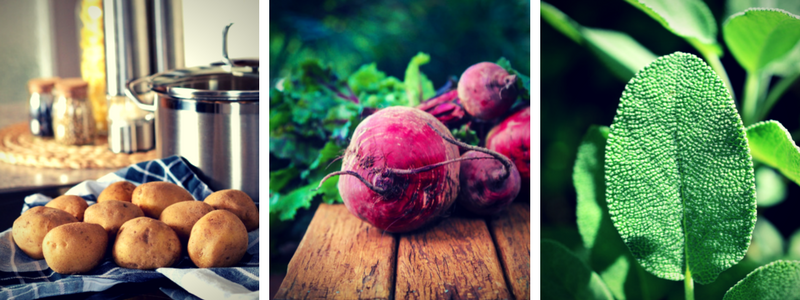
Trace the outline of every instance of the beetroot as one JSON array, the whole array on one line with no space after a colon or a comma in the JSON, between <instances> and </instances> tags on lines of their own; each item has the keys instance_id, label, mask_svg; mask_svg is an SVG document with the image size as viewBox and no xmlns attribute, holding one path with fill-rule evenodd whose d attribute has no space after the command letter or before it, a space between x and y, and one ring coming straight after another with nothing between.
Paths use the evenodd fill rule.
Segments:
<instances>
[{"instance_id":1,"label":"beetroot","mask_svg":"<svg viewBox=\"0 0 800 300\"><path fill-rule=\"evenodd\" d=\"M460 123L466 115L464 109L460 103L460 101L457 97L457 91L456 89L444 93L438 97L432 98L420 104L415 108L428 112L444 124L450 126L454 126Z\"/></svg>"},{"instance_id":2,"label":"beetroot","mask_svg":"<svg viewBox=\"0 0 800 300\"><path fill-rule=\"evenodd\" d=\"M459 205L478 215L491 215L500 212L512 203L520 191L521 181L519 172L512 162L503 156L505 162L495 159L470 160L461 162L460 179L461 184L458 201ZM464 154L461 158L480 157L493 158L487 153L470 150Z\"/></svg>"},{"instance_id":3,"label":"beetroot","mask_svg":"<svg viewBox=\"0 0 800 300\"><path fill-rule=\"evenodd\" d=\"M504 155L512 160L516 166L519 172L524 185L529 185L530 179L530 108L527 107L512 114L491 130L486 137L486 147L489 149Z\"/></svg>"},{"instance_id":4,"label":"beetroot","mask_svg":"<svg viewBox=\"0 0 800 300\"><path fill-rule=\"evenodd\" d=\"M390 232L405 232L414 230L436 221L449 210L456 198L459 188L459 152L457 147L442 139L436 130L452 138L447 128L431 115L419 109L406 107L387 107L364 119L356 129L343 157L342 170L328 175L323 180L336 175L350 175L339 177L338 188L341 196L349 211L363 220L377 227Z\"/></svg>"},{"instance_id":5,"label":"beetroot","mask_svg":"<svg viewBox=\"0 0 800 300\"><path fill-rule=\"evenodd\" d=\"M516 99L518 92L516 86L516 75L511 75L504 69L496 64L488 62L482 62L469 67L462 75L458 84L458 96L463 106L467 113L474 117L485 120L490 120L498 117L505 113L513 104Z\"/></svg>"}]
</instances>

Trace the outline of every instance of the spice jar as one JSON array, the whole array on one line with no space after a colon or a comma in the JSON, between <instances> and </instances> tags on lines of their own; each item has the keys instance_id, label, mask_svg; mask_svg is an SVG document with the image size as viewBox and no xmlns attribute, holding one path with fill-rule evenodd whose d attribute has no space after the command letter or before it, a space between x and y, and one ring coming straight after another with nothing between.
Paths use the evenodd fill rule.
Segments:
<instances>
[{"instance_id":1,"label":"spice jar","mask_svg":"<svg viewBox=\"0 0 800 300\"><path fill-rule=\"evenodd\" d=\"M80 78L70 78L60 80L56 83L57 97L53 105L52 114L54 134L55 140L61 144L70 145L79 145L92 144L94 141L96 126L91 104L87 99L88 91L88 83Z\"/></svg>"},{"instance_id":2,"label":"spice jar","mask_svg":"<svg viewBox=\"0 0 800 300\"><path fill-rule=\"evenodd\" d=\"M53 131L51 115L51 110L54 99L52 91L57 78L36 78L29 80L28 85L29 91L31 95L29 103L29 122L32 135L43 137L53 137Z\"/></svg>"}]
</instances>

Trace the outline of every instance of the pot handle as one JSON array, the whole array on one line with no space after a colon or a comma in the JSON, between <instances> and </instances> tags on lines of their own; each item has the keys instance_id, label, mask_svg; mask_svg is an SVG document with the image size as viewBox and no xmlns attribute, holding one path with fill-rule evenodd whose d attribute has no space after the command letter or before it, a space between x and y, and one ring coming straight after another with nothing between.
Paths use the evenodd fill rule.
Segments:
<instances>
[{"instance_id":1,"label":"pot handle","mask_svg":"<svg viewBox=\"0 0 800 300\"><path fill-rule=\"evenodd\" d=\"M139 97L141 95L137 93L135 88L145 82L149 81L150 77L143 77L141 78L135 79L128 82L124 90L126 96L130 99L140 108L147 111L155 112L156 108L155 104L147 104L141 101Z\"/></svg>"}]
</instances>

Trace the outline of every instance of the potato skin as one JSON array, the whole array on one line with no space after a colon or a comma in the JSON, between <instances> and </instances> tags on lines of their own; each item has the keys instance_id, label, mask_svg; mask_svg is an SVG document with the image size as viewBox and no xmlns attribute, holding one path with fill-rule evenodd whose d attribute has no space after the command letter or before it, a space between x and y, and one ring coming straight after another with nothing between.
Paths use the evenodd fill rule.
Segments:
<instances>
[{"instance_id":1,"label":"potato skin","mask_svg":"<svg viewBox=\"0 0 800 300\"><path fill-rule=\"evenodd\" d=\"M238 263L244 255L247 249L248 243L248 236L247 231L242 221L234 214L226 210L215 210L202 217L195 225L192 229L187 248L191 260L200 268L225 267L229 267Z\"/></svg>"},{"instance_id":2,"label":"potato skin","mask_svg":"<svg viewBox=\"0 0 800 300\"><path fill-rule=\"evenodd\" d=\"M221 209L229 211L233 213L241 219L247 229L248 232L257 229L259 226L259 212L254 202L247 194L240 190L229 189L225 190L221 190L213 193L203 201L216 209Z\"/></svg>"},{"instance_id":3,"label":"potato skin","mask_svg":"<svg viewBox=\"0 0 800 300\"><path fill-rule=\"evenodd\" d=\"M186 190L175 184L167 182L158 181L156 182L149 182L142 184L135 188L132 197L132 203L140 207L146 216L157 219L159 218L162 211L169 206L177 202L194 200L193 196Z\"/></svg>"},{"instance_id":4,"label":"potato skin","mask_svg":"<svg viewBox=\"0 0 800 300\"><path fill-rule=\"evenodd\" d=\"M93 205L86 209L83 222L96 224L100 225L107 233L109 242L113 243L120 227L129 220L139 217L145 216L140 208L132 203L116 200L109 200Z\"/></svg>"},{"instance_id":5,"label":"potato skin","mask_svg":"<svg viewBox=\"0 0 800 300\"><path fill-rule=\"evenodd\" d=\"M98 203L110 200L115 200L127 202L132 202L132 194L136 187L133 183L126 181L120 181L111 184L104 189L99 195L97 201Z\"/></svg>"},{"instance_id":6,"label":"potato skin","mask_svg":"<svg viewBox=\"0 0 800 300\"><path fill-rule=\"evenodd\" d=\"M50 207L62 210L69 213L75 217L79 221L83 221L84 217L84 211L88 208L88 204L82 197L74 195L62 195L52 200L45 205L46 207Z\"/></svg>"},{"instance_id":7,"label":"potato skin","mask_svg":"<svg viewBox=\"0 0 800 300\"><path fill-rule=\"evenodd\" d=\"M175 231L182 243L188 242L192 228L198 220L208 213L214 210L214 208L208 204L201 201L184 201L171 205L163 210L160 217L160 220L168 225Z\"/></svg>"},{"instance_id":8,"label":"potato skin","mask_svg":"<svg viewBox=\"0 0 800 300\"><path fill-rule=\"evenodd\" d=\"M104 257L108 242L108 238L106 232L101 225L79 222L75 222L59 226L49 231L43 241L43 255L49 267L54 271L63 274L69 274L84 273L90 271L100 263Z\"/></svg>"},{"instance_id":9,"label":"potato skin","mask_svg":"<svg viewBox=\"0 0 800 300\"><path fill-rule=\"evenodd\" d=\"M16 219L12 227L12 238L19 248L31 258L39 260L44 258L42 247L43 240L49 231L61 225L75 222L79 222L75 217L65 211L54 208L42 206L37 206L28 210Z\"/></svg>"},{"instance_id":10,"label":"potato skin","mask_svg":"<svg viewBox=\"0 0 800 300\"><path fill-rule=\"evenodd\" d=\"M140 217L125 222L119 229L112 251L112 255L116 264L124 268L143 269L155 269L161 267L168 267L178 261L181 251L181 244L175 232L167 225L161 221L145 217Z\"/></svg>"}]
</instances>

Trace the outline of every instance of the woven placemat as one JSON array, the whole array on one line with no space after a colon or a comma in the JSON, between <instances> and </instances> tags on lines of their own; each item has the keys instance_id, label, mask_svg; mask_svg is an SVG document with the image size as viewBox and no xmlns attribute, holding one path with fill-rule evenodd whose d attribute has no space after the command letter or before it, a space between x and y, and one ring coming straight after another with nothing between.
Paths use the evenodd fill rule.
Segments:
<instances>
[{"instance_id":1,"label":"woven placemat","mask_svg":"<svg viewBox=\"0 0 800 300\"><path fill-rule=\"evenodd\" d=\"M36 137L31 134L27 123L19 123L0 129L0 161L11 164L28 166L67 169L88 169L121 168L143 161L157 159L155 150L130 154L122 153L114 153L108 149L108 142L106 136L96 137L94 145L68 146L60 144L52 138L44 138Z\"/></svg>"}]
</instances>

